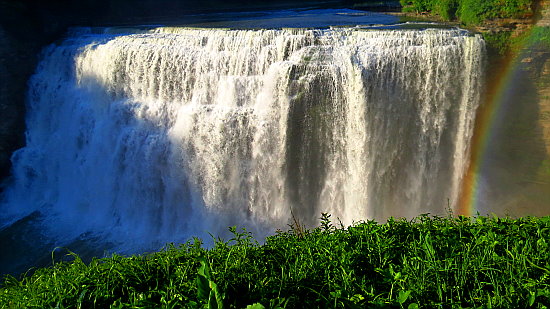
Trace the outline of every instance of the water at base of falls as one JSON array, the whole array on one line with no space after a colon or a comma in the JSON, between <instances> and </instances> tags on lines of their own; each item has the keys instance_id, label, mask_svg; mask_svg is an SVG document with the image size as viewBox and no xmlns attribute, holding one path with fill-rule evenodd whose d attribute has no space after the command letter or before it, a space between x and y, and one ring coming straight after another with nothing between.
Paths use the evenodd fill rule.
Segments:
<instances>
[{"instance_id":1,"label":"water at base of falls","mask_svg":"<svg viewBox=\"0 0 550 309\"><path fill-rule=\"evenodd\" d=\"M2 206L4 228L28 214L41 225L41 232L56 244L68 244L88 233L95 233L120 250L139 250L170 241L183 241L192 235L217 234L232 225L245 226L262 236L287 225L291 212L309 226L316 224L323 211L347 224L363 219L384 219L389 216L410 217L423 213L442 213L457 202L463 176L468 164L469 147L483 74L484 44L479 36L455 29L398 30L328 29L239 30L158 28L123 34L80 31L59 44L48 47L29 87L27 146L14 154L14 182L7 188Z\"/></svg>"}]
</instances>

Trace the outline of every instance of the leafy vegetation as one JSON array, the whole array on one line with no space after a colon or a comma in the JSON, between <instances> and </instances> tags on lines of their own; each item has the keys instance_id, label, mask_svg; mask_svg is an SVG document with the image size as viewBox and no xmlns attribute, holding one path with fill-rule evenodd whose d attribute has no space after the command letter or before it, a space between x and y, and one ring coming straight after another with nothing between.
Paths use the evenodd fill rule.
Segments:
<instances>
[{"instance_id":1,"label":"leafy vegetation","mask_svg":"<svg viewBox=\"0 0 550 309\"><path fill-rule=\"evenodd\" d=\"M509 52L518 48L519 48L520 40L517 38L512 37L512 31L502 31L498 32L485 32L482 34L491 55L495 53L500 55L504 55Z\"/></svg>"},{"instance_id":2,"label":"leafy vegetation","mask_svg":"<svg viewBox=\"0 0 550 309\"><path fill-rule=\"evenodd\" d=\"M533 26L530 31L515 33L511 31L487 32L482 33L484 39L489 50L490 54L497 54L504 55L508 53L513 53L517 54L522 48L526 47L532 50L537 50L546 51L550 49L550 29L546 27Z\"/></svg>"},{"instance_id":3,"label":"leafy vegetation","mask_svg":"<svg viewBox=\"0 0 550 309\"><path fill-rule=\"evenodd\" d=\"M550 28L548 27L544 27L534 26L530 35L528 36L526 44L531 47L534 48L545 50L549 50L550 48Z\"/></svg>"},{"instance_id":4,"label":"leafy vegetation","mask_svg":"<svg viewBox=\"0 0 550 309\"><path fill-rule=\"evenodd\" d=\"M428 217L423 215L413 221L391 219L383 225L370 220L347 228L333 226L328 215L323 214L319 228L308 230L295 221L291 230L268 237L261 246L247 231L230 228L234 236L228 241L216 240L212 249L205 249L198 238L178 246L170 245L160 252L142 256L123 257L116 255L86 264L75 254L72 262L57 263L51 267L36 270L34 274L19 279L7 277L0 291L0 308L152 308L358 308L373 307L398 308L547 308L550 304L550 217L513 219L505 218Z\"/></svg>"},{"instance_id":5,"label":"leafy vegetation","mask_svg":"<svg viewBox=\"0 0 550 309\"><path fill-rule=\"evenodd\" d=\"M403 7L403 11L420 13L423 12L428 12L439 15L443 20L452 20L457 19L468 25L478 24L486 20L506 18L521 18L532 15L533 7L533 0L399 0Z\"/></svg>"}]
</instances>

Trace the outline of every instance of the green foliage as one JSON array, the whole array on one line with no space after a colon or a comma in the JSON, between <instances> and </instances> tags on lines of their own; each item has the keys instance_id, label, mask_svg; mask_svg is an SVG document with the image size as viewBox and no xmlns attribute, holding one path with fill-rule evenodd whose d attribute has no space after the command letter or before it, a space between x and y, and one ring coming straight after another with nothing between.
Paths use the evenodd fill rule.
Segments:
<instances>
[{"instance_id":1,"label":"green foliage","mask_svg":"<svg viewBox=\"0 0 550 309\"><path fill-rule=\"evenodd\" d=\"M204 249L198 239L179 246L169 245L160 252L144 256L123 257L116 255L109 258L94 260L87 265L73 253L74 260L39 269L33 275L20 278L6 277L0 292L0 308L7 308L229 308L358 308L373 307L396 308L545 308L550 306L550 217L513 219L503 218L429 217L425 215L411 221L390 219L383 225L370 220L347 228L333 226L329 214L322 214L320 227L310 230L293 229L268 237L263 245L258 244L249 232L232 227L233 237L227 241L217 239L212 249Z\"/></svg>"},{"instance_id":2,"label":"green foliage","mask_svg":"<svg viewBox=\"0 0 550 309\"><path fill-rule=\"evenodd\" d=\"M488 48L501 55L512 52L513 53L519 52L522 48L526 47L532 50L539 50L546 51L550 49L550 28L544 27L533 26L531 30L521 33L518 35L513 35L512 31L486 32L482 34Z\"/></svg>"},{"instance_id":3,"label":"green foliage","mask_svg":"<svg viewBox=\"0 0 550 309\"><path fill-rule=\"evenodd\" d=\"M448 21L456 18L456 13L459 7L459 0L442 0L434 4L434 6L433 11L438 15L442 17L443 19Z\"/></svg>"},{"instance_id":4,"label":"green foliage","mask_svg":"<svg viewBox=\"0 0 550 309\"><path fill-rule=\"evenodd\" d=\"M491 0L462 0L460 2L459 9L456 14L462 22L468 25L478 24L484 20L484 16L488 13L488 10L490 10Z\"/></svg>"},{"instance_id":5,"label":"green foliage","mask_svg":"<svg viewBox=\"0 0 550 309\"><path fill-rule=\"evenodd\" d=\"M405 12L414 12L418 13L432 11L434 2L433 0L400 0L400 4L402 5L404 13Z\"/></svg>"},{"instance_id":6,"label":"green foliage","mask_svg":"<svg viewBox=\"0 0 550 309\"><path fill-rule=\"evenodd\" d=\"M532 15L533 0L400 0L404 12L429 12L440 16L445 20L452 20L457 19L465 24L470 25L478 24L486 20L501 18L520 18Z\"/></svg>"},{"instance_id":7,"label":"green foliage","mask_svg":"<svg viewBox=\"0 0 550 309\"><path fill-rule=\"evenodd\" d=\"M196 279L196 284L198 291L197 296L199 301L203 302L205 304L201 308L210 309L223 309L223 302L225 295L221 293L216 283L214 282L209 262L202 256L199 260L201 265L198 271L198 275Z\"/></svg>"},{"instance_id":8,"label":"green foliage","mask_svg":"<svg viewBox=\"0 0 550 309\"><path fill-rule=\"evenodd\" d=\"M483 33L483 37L486 43L487 47L493 50L500 55L503 55L510 51L513 41L511 36L512 32L510 31L502 31L498 32L487 32Z\"/></svg>"},{"instance_id":9,"label":"green foliage","mask_svg":"<svg viewBox=\"0 0 550 309\"><path fill-rule=\"evenodd\" d=\"M550 49L550 28L548 27L539 27L535 26L532 31L530 35L527 39L527 45L533 47L531 48L536 48L544 50L546 50Z\"/></svg>"}]
</instances>

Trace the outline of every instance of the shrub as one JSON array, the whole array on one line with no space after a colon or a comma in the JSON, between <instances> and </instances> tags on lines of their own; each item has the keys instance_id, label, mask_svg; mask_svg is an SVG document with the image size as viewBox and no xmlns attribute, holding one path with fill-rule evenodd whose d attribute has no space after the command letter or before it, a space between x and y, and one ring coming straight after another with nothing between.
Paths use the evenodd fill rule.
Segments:
<instances>
[{"instance_id":1,"label":"shrub","mask_svg":"<svg viewBox=\"0 0 550 309\"><path fill-rule=\"evenodd\" d=\"M522 18L532 16L533 0L400 0L404 12L428 12L439 15L445 20L450 20L457 19L465 24L470 25L478 24L486 20L502 18Z\"/></svg>"},{"instance_id":2,"label":"shrub","mask_svg":"<svg viewBox=\"0 0 550 309\"><path fill-rule=\"evenodd\" d=\"M492 0L462 0L459 9L458 14L457 14L460 20L467 25L478 24L483 20L485 16L490 15L489 9L491 5Z\"/></svg>"},{"instance_id":3,"label":"shrub","mask_svg":"<svg viewBox=\"0 0 550 309\"><path fill-rule=\"evenodd\" d=\"M454 20L456 17L456 13L458 9L459 5L459 0L441 0L435 4L435 13L442 17L443 19L448 21L450 20Z\"/></svg>"},{"instance_id":4,"label":"shrub","mask_svg":"<svg viewBox=\"0 0 550 309\"><path fill-rule=\"evenodd\" d=\"M400 2L403 7L403 11L408 12L417 12L415 13L427 12L432 11L433 7L434 0L400 0Z\"/></svg>"}]
</instances>

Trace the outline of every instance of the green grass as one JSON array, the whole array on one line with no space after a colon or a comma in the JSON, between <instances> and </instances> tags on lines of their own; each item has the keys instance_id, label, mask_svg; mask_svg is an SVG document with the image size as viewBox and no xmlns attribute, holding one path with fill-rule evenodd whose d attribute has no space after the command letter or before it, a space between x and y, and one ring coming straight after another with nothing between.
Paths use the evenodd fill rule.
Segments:
<instances>
[{"instance_id":1,"label":"green grass","mask_svg":"<svg viewBox=\"0 0 550 309\"><path fill-rule=\"evenodd\" d=\"M547 308L550 304L550 217L513 219L505 218L428 217L423 215L413 221L391 219L385 224L368 221L347 228L332 226L328 215L323 215L320 228L306 230L295 222L292 229L267 238L264 244L258 244L248 232L231 228L234 237L228 241L216 240L213 248L205 249L197 238L183 245L170 245L160 252L142 256L123 257L116 255L86 264L75 254L72 262L57 263L51 267L36 270L32 275L18 279L7 277L0 292L0 308L222 308L259 308L536 308Z\"/></svg>"}]
</instances>

